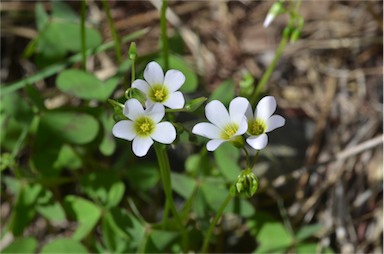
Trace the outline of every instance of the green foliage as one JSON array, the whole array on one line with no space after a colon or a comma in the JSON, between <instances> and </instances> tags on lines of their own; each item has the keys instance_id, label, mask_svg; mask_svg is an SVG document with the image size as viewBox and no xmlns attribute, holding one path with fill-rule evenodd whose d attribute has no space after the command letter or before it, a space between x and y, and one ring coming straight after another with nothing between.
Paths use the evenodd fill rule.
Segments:
<instances>
[{"instance_id":1,"label":"green foliage","mask_svg":"<svg viewBox=\"0 0 384 254\"><path fill-rule=\"evenodd\" d=\"M16 239L9 245L4 249L3 248L2 253L35 253L36 249L37 249L38 243L36 239L32 237L22 237Z\"/></svg>"},{"instance_id":2,"label":"green foliage","mask_svg":"<svg viewBox=\"0 0 384 254\"><path fill-rule=\"evenodd\" d=\"M89 253L87 249L79 242L73 239L70 239L62 238L60 239L56 239L44 245L40 253Z\"/></svg>"},{"instance_id":3,"label":"green foliage","mask_svg":"<svg viewBox=\"0 0 384 254\"><path fill-rule=\"evenodd\" d=\"M208 100L210 101L215 100L217 100L221 101L224 105L228 105L235 95L234 85L234 81L232 80L227 80L222 83L215 89L211 95Z\"/></svg>"},{"instance_id":4,"label":"green foliage","mask_svg":"<svg viewBox=\"0 0 384 254\"><path fill-rule=\"evenodd\" d=\"M61 91L70 95L80 98L89 100L93 99L103 101L110 97L111 94L115 89L118 84L118 79L111 79L110 81L104 82L100 81L98 78L91 74L81 70L72 70L66 70L60 73L56 80L57 86Z\"/></svg>"}]
</instances>

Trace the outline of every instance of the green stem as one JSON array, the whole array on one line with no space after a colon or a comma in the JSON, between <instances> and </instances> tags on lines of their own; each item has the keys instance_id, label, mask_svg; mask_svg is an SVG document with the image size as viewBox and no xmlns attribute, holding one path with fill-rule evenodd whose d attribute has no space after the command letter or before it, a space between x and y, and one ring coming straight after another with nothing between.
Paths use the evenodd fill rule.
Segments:
<instances>
[{"instance_id":1,"label":"green stem","mask_svg":"<svg viewBox=\"0 0 384 254\"><path fill-rule=\"evenodd\" d=\"M217 213L209 228L206 236L204 240L203 246L201 252L202 253L207 253L207 249L210 241L211 236L216 225L224 210L228 204L231 200L233 196L229 193L228 195L222 204Z\"/></svg>"},{"instance_id":2,"label":"green stem","mask_svg":"<svg viewBox=\"0 0 384 254\"><path fill-rule=\"evenodd\" d=\"M84 70L87 70L86 61L86 37L85 28L86 10L86 0L82 0L84 1L81 1L81 47L82 61L82 65Z\"/></svg>"},{"instance_id":3,"label":"green stem","mask_svg":"<svg viewBox=\"0 0 384 254\"><path fill-rule=\"evenodd\" d=\"M162 6L161 9L161 15L160 19L161 25L161 33L162 49L163 53L165 70L168 70L169 68L169 50L168 46L167 27L166 13L168 2L168 0L163 0Z\"/></svg>"},{"instance_id":4,"label":"green stem","mask_svg":"<svg viewBox=\"0 0 384 254\"><path fill-rule=\"evenodd\" d=\"M257 150L256 154L255 154L253 162L251 166L250 165L250 169L252 169L256 163L258 157L260 152L260 150Z\"/></svg>"},{"instance_id":5,"label":"green stem","mask_svg":"<svg viewBox=\"0 0 384 254\"><path fill-rule=\"evenodd\" d=\"M106 0L102 0L102 4L105 12L107 16L109 27L111 31L113 39L114 39L115 43L115 52L119 65L122 61L122 53L120 41L115 25L112 18L109 6Z\"/></svg>"},{"instance_id":6,"label":"green stem","mask_svg":"<svg viewBox=\"0 0 384 254\"><path fill-rule=\"evenodd\" d=\"M243 149L245 153L246 157L246 168L250 168L250 159L249 154L246 148L243 146Z\"/></svg>"},{"instance_id":7,"label":"green stem","mask_svg":"<svg viewBox=\"0 0 384 254\"><path fill-rule=\"evenodd\" d=\"M135 80L135 59L130 60L132 61L131 72L131 86Z\"/></svg>"},{"instance_id":8,"label":"green stem","mask_svg":"<svg viewBox=\"0 0 384 254\"><path fill-rule=\"evenodd\" d=\"M170 167L168 156L165 147L158 143L155 143L154 146L159 165L161 178L163 185L165 195L166 199L164 214L163 221L166 221L168 216L168 209L170 209L174 216L181 230L183 241L183 246L185 250L188 244L187 232L183 225L182 221L178 212L177 211L173 198L171 182Z\"/></svg>"},{"instance_id":9,"label":"green stem","mask_svg":"<svg viewBox=\"0 0 384 254\"><path fill-rule=\"evenodd\" d=\"M256 87L256 89L251 98L250 101L252 105L255 104L261 92L268 81L280 58L283 51L289 40L289 36L283 36L275 53L275 56L272 62L268 67L267 69L258 83Z\"/></svg>"}]
</instances>

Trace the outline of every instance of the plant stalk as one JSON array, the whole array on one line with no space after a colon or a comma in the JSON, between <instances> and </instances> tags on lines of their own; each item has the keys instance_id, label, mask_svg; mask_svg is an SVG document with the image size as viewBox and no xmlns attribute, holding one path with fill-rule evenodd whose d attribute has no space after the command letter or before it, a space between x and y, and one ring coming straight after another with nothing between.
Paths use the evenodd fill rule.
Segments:
<instances>
[{"instance_id":1,"label":"plant stalk","mask_svg":"<svg viewBox=\"0 0 384 254\"><path fill-rule=\"evenodd\" d=\"M114 45L115 47L115 52L118 64L121 64L122 62L122 53L120 39L119 39L117 31L111 15L110 8L106 0L102 0L102 4L105 12L106 13L109 26L113 38L115 43Z\"/></svg>"},{"instance_id":2,"label":"plant stalk","mask_svg":"<svg viewBox=\"0 0 384 254\"><path fill-rule=\"evenodd\" d=\"M228 204L231 200L233 196L229 193L228 195L222 204L217 213L209 228L206 236L204 240L203 246L201 250L201 253L207 253L208 246L214 229L220 217L222 216L223 212Z\"/></svg>"},{"instance_id":3,"label":"plant stalk","mask_svg":"<svg viewBox=\"0 0 384 254\"><path fill-rule=\"evenodd\" d=\"M161 14L160 20L161 30L161 34L162 48L164 60L164 64L165 70L168 70L169 68L169 50L168 45L167 28L167 24L166 13L168 2L168 0L164 0L162 1Z\"/></svg>"},{"instance_id":4,"label":"plant stalk","mask_svg":"<svg viewBox=\"0 0 384 254\"><path fill-rule=\"evenodd\" d=\"M87 70L87 64L86 45L86 31L85 27L86 11L86 0L82 0L81 3L81 46L82 62L82 66L85 71Z\"/></svg>"}]
</instances>

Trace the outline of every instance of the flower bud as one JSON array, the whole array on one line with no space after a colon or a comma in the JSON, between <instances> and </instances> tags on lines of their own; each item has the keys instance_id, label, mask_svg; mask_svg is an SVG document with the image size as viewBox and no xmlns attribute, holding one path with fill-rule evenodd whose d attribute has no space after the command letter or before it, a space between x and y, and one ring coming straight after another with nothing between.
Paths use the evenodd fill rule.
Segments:
<instances>
[{"instance_id":1,"label":"flower bud","mask_svg":"<svg viewBox=\"0 0 384 254\"><path fill-rule=\"evenodd\" d=\"M206 97L200 97L198 98L197 98L187 102L185 106L185 110L186 109L190 112L192 112L198 109L207 99Z\"/></svg>"},{"instance_id":2,"label":"flower bud","mask_svg":"<svg viewBox=\"0 0 384 254\"><path fill-rule=\"evenodd\" d=\"M133 42L130 44L129 53L128 51L129 55L129 59L131 60L135 60L137 56L137 51L135 42Z\"/></svg>"},{"instance_id":3,"label":"flower bud","mask_svg":"<svg viewBox=\"0 0 384 254\"><path fill-rule=\"evenodd\" d=\"M263 25L264 27L268 27L272 21L273 21L276 16L284 12L285 10L282 3L279 1L274 3L269 10L269 11L266 18L265 19Z\"/></svg>"},{"instance_id":4,"label":"flower bud","mask_svg":"<svg viewBox=\"0 0 384 254\"><path fill-rule=\"evenodd\" d=\"M252 197L257 191L259 186L258 179L251 169L247 169L243 170L239 176L237 178L234 184L231 189L231 193L232 195L239 194L244 194L248 197Z\"/></svg>"}]
</instances>

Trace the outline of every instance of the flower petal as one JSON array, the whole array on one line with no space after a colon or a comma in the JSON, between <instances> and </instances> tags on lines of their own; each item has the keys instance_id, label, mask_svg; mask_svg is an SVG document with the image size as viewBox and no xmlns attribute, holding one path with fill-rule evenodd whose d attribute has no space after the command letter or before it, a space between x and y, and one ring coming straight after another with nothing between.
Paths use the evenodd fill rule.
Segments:
<instances>
[{"instance_id":1,"label":"flower petal","mask_svg":"<svg viewBox=\"0 0 384 254\"><path fill-rule=\"evenodd\" d=\"M213 151L217 149L221 144L225 142L225 140L215 139L211 140L206 144L206 146L207 150L209 151Z\"/></svg>"},{"instance_id":2,"label":"flower petal","mask_svg":"<svg viewBox=\"0 0 384 254\"><path fill-rule=\"evenodd\" d=\"M261 149L265 148L268 142L268 137L265 133L258 136L252 136L247 138L246 141L251 147L257 150L261 150Z\"/></svg>"},{"instance_id":3,"label":"flower petal","mask_svg":"<svg viewBox=\"0 0 384 254\"><path fill-rule=\"evenodd\" d=\"M144 114L144 109L140 102L136 99L133 98L126 101L124 109L124 113L129 119L134 120L138 117Z\"/></svg>"},{"instance_id":4,"label":"flower petal","mask_svg":"<svg viewBox=\"0 0 384 254\"><path fill-rule=\"evenodd\" d=\"M174 126L169 122L162 122L158 124L157 124L155 132L150 136L156 141L160 143L167 144L171 144L176 138L176 130Z\"/></svg>"},{"instance_id":5,"label":"flower petal","mask_svg":"<svg viewBox=\"0 0 384 254\"><path fill-rule=\"evenodd\" d=\"M267 128L266 132L269 132L277 128L281 127L285 125L285 120L282 116L278 115L273 115L268 119L267 124Z\"/></svg>"},{"instance_id":6,"label":"flower petal","mask_svg":"<svg viewBox=\"0 0 384 254\"><path fill-rule=\"evenodd\" d=\"M164 75L163 71L161 67L158 63L154 62L150 62L146 67L144 71L144 77L148 84L151 86L155 84L163 84L164 79Z\"/></svg>"},{"instance_id":7,"label":"flower petal","mask_svg":"<svg viewBox=\"0 0 384 254\"><path fill-rule=\"evenodd\" d=\"M112 131L112 133L115 137L120 138L131 141L135 138L136 134L133 127L133 122L129 120L123 120L118 122L113 126Z\"/></svg>"},{"instance_id":8,"label":"flower petal","mask_svg":"<svg viewBox=\"0 0 384 254\"><path fill-rule=\"evenodd\" d=\"M251 104L249 103L246 110L245 115L248 121L254 118L254 115Z\"/></svg>"},{"instance_id":9,"label":"flower petal","mask_svg":"<svg viewBox=\"0 0 384 254\"><path fill-rule=\"evenodd\" d=\"M243 118L240 122L239 124L239 128L234 136L238 136L243 134L247 131L248 127L248 122L246 117L244 115Z\"/></svg>"},{"instance_id":10,"label":"flower petal","mask_svg":"<svg viewBox=\"0 0 384 254\"><path fill-rule=\"evenodd\" d=\"M144 138L137 136L136 137L132 143L132 149L135 155L139 157L145 156L148 152L149 149L154 142L153 141L150 137L146 137Z\"/></svg>"},{"instance_id":11,"label":"flower petal","mask_svg":"<svg viewBox=\"0 0 384 254\"><path fill-rule=\"evenodd\" d=\"M194 126L192 130L192 133L208 138L213 139L219 139L221 130L216 126L210 123L208 123L202 122L204 123L199 123Z\"/></svg>"},{"instance_id":12,"label":"flower petal","mask_svg":"<svg viewBox=\"0 0 384 254\"><path fill-rule=\"evenodd\" d=\"M150 88L149 84L145 81L141 79L137 79L132 83L131 87L134 88L136 88L143 92L143 93L148 94Z\"/></svg>"},{"instance_id":13,"label":"flower petal","mask_svg":"<svg viewBox=\"0 0 384 254\"><path fill-rule=\"evenodd\" d=\"M165 114L165 109L163 105L159 103L156 103L151 105L145 110L145 114L151 118L156 124L160 122L163 118Z\"/></svg>"},{"instance_id":14,"label":"flower petal","mask_svg":"<svg viewBox=\"0 0 384 254\"><path fill-rule=\"evenodd\" d=\"M172 109L180 109L184 107L185 102L183 94L179 91L178 91L170 94L168 100L162 104Z\"/></svg>"},{"instance_id":15,"label":"flower petal","mask_svg":"<svg viewBox=\"0 0 384 254\"><path fill-rule=\"evenodd\" d=\"M185 77L183 73L177 70L170 70L166 72L164 79L164 85L167 86L169 92L171 92L171 93L179 89L184 83L186 78Z\"/></svg>"},{"instance_id":16,"label":"flower petal","mask_svg":"<svg viewBox=\"0 0 384 254\"><path fill-rule=\"evenodd\" d=\"M213 100L206 105L205 109L205 113L208 120L215 125L220 128L222 128L226 125L231 122L228 112L224 105L219 101L217 100Z\"/></svg>"},{"instance_id":17,"label":"flower petal","mask_svg":"<svg viewBox=\"0 0 384 254\"><path fill-rule=\"evenodd\" d=\"M259 102L256 108L255 117L255 119L260 119L266 121L267 121L270 116L275 112L276 108L276 101L274 97L272 96L265 96L267 97L263 97Z\"/></svg>"},{"instance_id":18,"label":"flower petal","mask_svg":"<svg viewBox=\"0 0 384 254\"><path fill-rule=\"evenodd\" d=\"M246 98L240 97L236 97L230 102L229 109L229 114L232 121L236 123L240 123L242 121L249 104L249 102Z\"/></svg>"}]
</instances>

